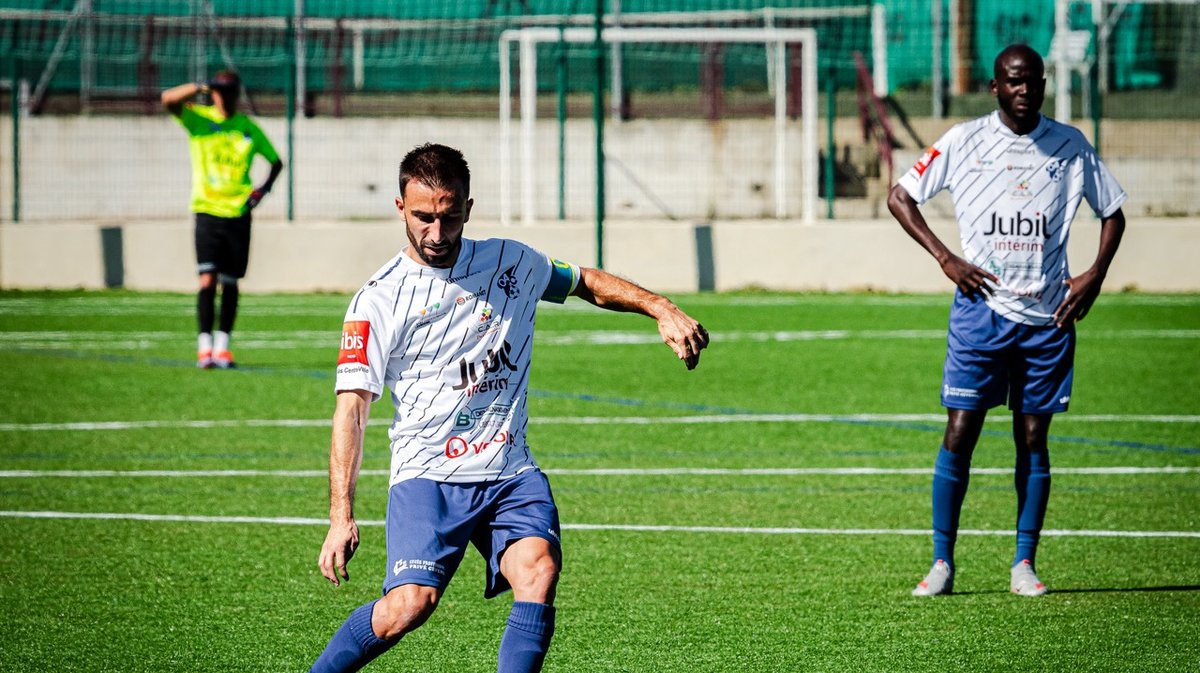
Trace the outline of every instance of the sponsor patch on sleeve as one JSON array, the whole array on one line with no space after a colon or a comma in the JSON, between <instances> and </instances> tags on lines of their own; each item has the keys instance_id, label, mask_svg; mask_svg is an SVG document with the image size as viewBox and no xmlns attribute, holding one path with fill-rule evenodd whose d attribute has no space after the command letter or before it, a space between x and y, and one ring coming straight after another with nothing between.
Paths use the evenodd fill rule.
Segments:
<instances>
[{"instance_id":1,"label":"sponsor patch on sleeve","mask_svg":"<svg viewBox=\"0 0 1200 673\"><path fill-rule=\"evenodd\" d=\"M913 166L919 176L923 176L924 173L940 153L935 147L929 147L918 161Z\"/></svg>"},{"instance_id":2,"label":"sponsor patch on sleeve","mask_svg":"<svg viewBox=\"0 0 1200 673\"><path fill-rule=\"evenodd\" d=\"M357 364L368 366L367 346L369 341L370 325L369 321L348 321L344 323L338 362L338 365Z\"/></svg>"}]
</instances>

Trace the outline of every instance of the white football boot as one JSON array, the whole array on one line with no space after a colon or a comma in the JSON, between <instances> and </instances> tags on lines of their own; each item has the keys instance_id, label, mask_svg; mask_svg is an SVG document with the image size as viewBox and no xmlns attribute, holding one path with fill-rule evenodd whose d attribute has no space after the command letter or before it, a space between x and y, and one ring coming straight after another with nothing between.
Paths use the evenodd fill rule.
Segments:
<instances>
[{"instance_id":1,"label":"white football boot","mask_svg":"<svg viewBox=\"0 0 1200 673\"><path fill-rule=\"evenodd\" d=\"M1012 593L1024 596L1037 597L1047 593L1048 589L1038 578L1029 560L1023 560L1011 568L1011 576L1010 589Z\"/></svg>"},{"instance_id":2,"label":"white football boot","mask_svg":"<svg viewBox=\"0 0 1200 673\"><path fill-rule=\"evenodd\" d=\"M939 558L933 565L928 573L912 592L912 596L926 596L947 595L952 593L954 581L954 570L944 561Z\"/></svg>"}]
</instances>

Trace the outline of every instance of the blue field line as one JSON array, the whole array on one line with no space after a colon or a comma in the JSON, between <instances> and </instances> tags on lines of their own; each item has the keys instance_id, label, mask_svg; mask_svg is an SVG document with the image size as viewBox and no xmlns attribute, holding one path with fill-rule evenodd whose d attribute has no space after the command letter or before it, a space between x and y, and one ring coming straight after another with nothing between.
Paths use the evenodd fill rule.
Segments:
<instances>
[{"instance_id":1,"label":"blue field line","mask_svg":"<svg viewBox=\"0 0 1200 673\"><path fill-rule=\"evenodd\" d=\"M777 412L763 412L691 403L649 401L628 398L599 396L588 394L530 390L530 396L535 397L576 400L634 407L693 411L721 415L758 415ZM1055 442L1094 445L1179 453L1186 455L1200 454L1200 447L1184 447L1119 440L1104 440L1082 437L1051 435L1050 439ZM836 423L892 428L925 432L943 433L946 426L916 422L882 421L846 418L829 421ZM1011 432L984 429L982 434L986 436L1011 438Z\"/></svg>"},{"instance_id":2,"label":"blue field line","mask_svg":"<svg viewBox=\"0 0 1200 673\"><path fill-rule=\"evenodd\" d=\"M564 531L606 531L666 533L734 534L739 535L806 535L873 536L887 535L929 537L929 529L777 527L672 525L604 523L565 523L560 526ZM157 514L129 512L93 512L18 510L0 510L0 519L129 521L167 523L181 523L285 525L324 527L330 524L326 517L275 517L257 516ZM1087 529L1078 530L1046 529L1040 532L1044 537L1160 538L1191 539L1200 538L1200 531L1182 530L1159 530L1155 531ZM1015 531L1000 529L959 529L958 536L1012 537ZM359 527L383 527L386 521L361 519L356 522Z\"/></svg>"},{"instance_id":3,"label":"blue field line","mask_svg":"<svg viewBox=\"0 0 1200 673\"><path fill-rule=\"evenodd\" d=\"M1177 453L1187 455L1200 454L1200 447L1182 447L1167 445L1120 440L1109 440L1059 435L1049 435L1049 441L1056 443L1081 444ZM945 426L926 423L890 421L877 421L858 419L846 419L837 421L843 423L929 432L944 433ZM1012 438L1012 431L991 430L986 428L981 431L982 436L1005 438Z\"/></svg>"},{"instance_id":4,"label":"blue field line","mask_svg":"<svg viewBox=\"0 0 1200 673\"><path fill-rule=\"evenodd\" d=\"M139 358L135 356L61 349L49 349L5 348L0 345L0 351L7 350L46 356L53 356L67 359L90 360L109 363L143 365L180 369L196 369L195 361L159 358ZM320 379L330 379L334 376L331 371L238 365L233 370L213 371L210 375L217 376L235 374L255 374L296 376Z\"/></svg>"},{"instance_id":5,"label":"blue field line","mask_svg":"<svg viewBox=\"0 0 1200 673\"><path fill-rule=\"evenodd\" d=\"M550 399L565 399L633 407L678 410L724 415L758 415L760 412L730 407L724 407L693 403L686 403L663 401L648 402L640 399L594 395L585 393L574 393L529 389L529 396Z\"/></svg>"},{"instance_id":6,"label":"blue field line","mask_svg":"<svg viewBox=\"0 0 1200 673\"><path fill-rule=\"evenodd\" d=\"M564 399L649 409L662 409L735 416L773 413L702 404L665 401L649 401L641 399L556 391L529 389L529 396L547 399ZM38 349L35 353L75 359L86 359L127 364L148 364L154 366L178 368L195 368L194 362L157 358L140 359L132 356L56 349ZM1185 447L1121 440L1109 440L1070 436L1050 435L1049 440L1056 443L1078 444L1193 455L1200 454L1200 447ZM945 426L915 422L879 421L846 418L830 421L836 423L891 428L933 433L944 433ZM331 371L248 366L239 366L234 373L300 376L321 379L332 379ZM983 429L982 436L1010 438L1011 432ZM213 372L213 375L221 375L227 372Z\"/></svg>"}]
</instances>

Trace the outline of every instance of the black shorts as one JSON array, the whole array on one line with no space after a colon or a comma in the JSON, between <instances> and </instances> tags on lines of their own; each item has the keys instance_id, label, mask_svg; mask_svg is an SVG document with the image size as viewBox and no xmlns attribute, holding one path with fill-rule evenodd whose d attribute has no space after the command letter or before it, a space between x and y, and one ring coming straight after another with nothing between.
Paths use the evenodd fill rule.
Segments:
<instances>
[{"instance_id":1,"label":"black shorts","mask_svg":"<svg viewBox=\"0 0 1200 673\"><path fill-rule=\"evenodd\" d=\"M239 279L244 277L247 268L251 231L251 216L248 212L237 218L223 218L204 213L195 213L195 243L198 274L215 273Z\"/></svg>"}]
</instances>

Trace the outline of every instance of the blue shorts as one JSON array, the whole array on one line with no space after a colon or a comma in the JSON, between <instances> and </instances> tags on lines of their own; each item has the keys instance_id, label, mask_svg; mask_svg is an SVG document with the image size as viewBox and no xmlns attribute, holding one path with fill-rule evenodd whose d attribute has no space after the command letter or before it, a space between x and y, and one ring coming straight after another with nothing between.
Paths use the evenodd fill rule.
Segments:
<instances>
[{"instance_id":1,"label":"blue shorts","mask_svg":"<svg viewBox=\"0 0 1200 673\"><path fill-rule=\"evenodd\" d=\"M951 310L947 352L944 369L941 403L947 408L971 410L986 410L1006 403L1015 412L1030 414L1051 414L1067 411L1073 383L1073 363L1076 339L1074 327L1034 326L1014 322L998 315L981 299L969 299L957 291Z\"/></svg>"},{"instance_id":2,"label":"blue shorts","mask_svg":"<svg viewBox=\"0 0 1200 673\"><path fill-rule=\"evenodd\" d=\"M386 517L387 575L383 585L383 595L399 585L416 584L445 589L464 556L468 543L473 544L487 562L485 597L491 598L512 588L500 572L500 558L510 544L528 537L544 538L561 551L558 513L545 473L529 470L515 477L501 481L477 483L447 483L418 478L405 480L390 487Z\"/></svg>"}]
</instances>

